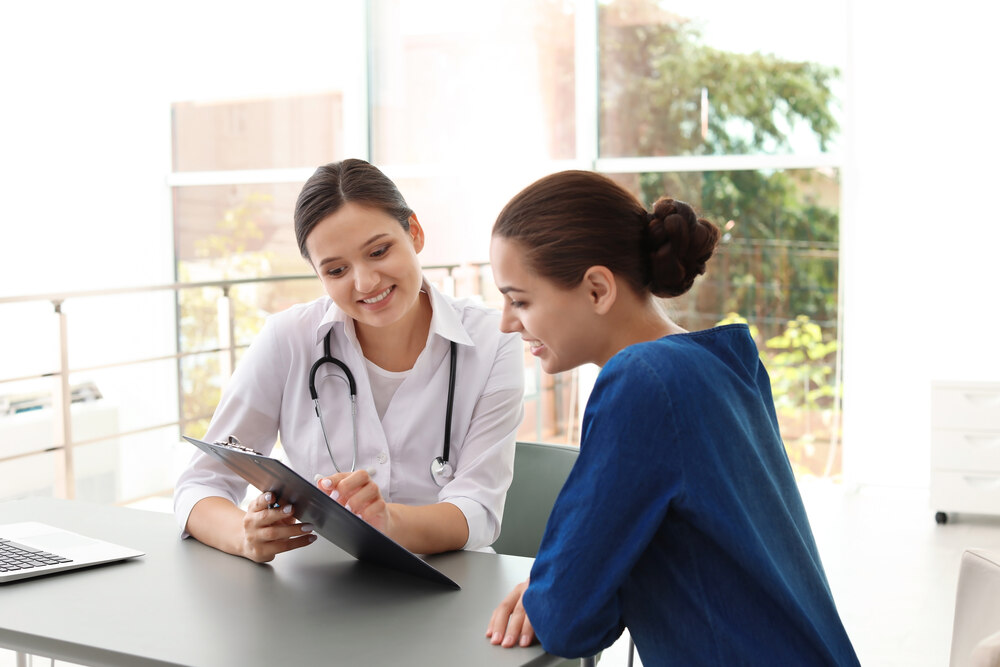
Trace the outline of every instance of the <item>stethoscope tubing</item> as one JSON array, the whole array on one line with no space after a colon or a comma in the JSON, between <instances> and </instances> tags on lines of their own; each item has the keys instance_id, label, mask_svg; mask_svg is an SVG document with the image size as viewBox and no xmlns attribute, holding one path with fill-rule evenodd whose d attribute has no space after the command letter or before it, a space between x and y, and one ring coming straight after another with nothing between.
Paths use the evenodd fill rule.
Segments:
<instances>
[{"instance_id":1,"label":"stethoscope tubing","mask_svg":"<svg viewBox=\"0 0 1000 667\"><path fill-rule=\"evenodd\" d=\"M336 462L325 427L315 384L316 375L322 364L331 363L342 369L344 375L343 380L347 382L351 404L353 441L353 456L350 472L356 471L358 450L357 431L357 386L352 372L345 363L331 354L330 341L333 330L331 327L324 337L324 355L314 362L309 371L308 385L315 412L320 422L322 433L327 450L336 472L342 472ZM450 340L449 387L446 408L444 439L442 455L431 462L431 477L439 486L443 486L439 479L442 474L448 475L451 468L449 464L451 432L457 363L457 344Z\"/></svg>"}]
</instances>

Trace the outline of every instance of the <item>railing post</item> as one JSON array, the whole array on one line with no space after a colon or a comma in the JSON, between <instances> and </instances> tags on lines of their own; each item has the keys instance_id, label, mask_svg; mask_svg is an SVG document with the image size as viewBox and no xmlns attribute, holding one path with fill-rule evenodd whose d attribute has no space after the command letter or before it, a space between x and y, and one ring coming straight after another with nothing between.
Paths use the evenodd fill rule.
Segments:
<instances>
[{"instance_id":1,"label":"railing post","mask_svg":"<svg viewBox=\"0 0 1000 667\"><path fill-rule=\"evenodd\" d=\"M61 456L56 457L55 493L58 498L73 499L75 496L75 478L73 460L72 417L71 410L72 394L70 386L68 350L68 330L66 314L62 311L62 300L52 300L59 330L59 369L53 390L54 442L61 445Z\"/></svg>"},{"instance_id":2,"label":"railing post","mask_svg":"<svg viewBox=\"0 0 1000 667\"><path fill-rule=\"evenodd\" d=\"M223 378L229 378L235 369L236 361L235 336L235 322L233 304L230 294L231 286L226 285L222 287L223 292L218 304L218 308L220 348L220 373Z\"/></svg>"}]
</instances>

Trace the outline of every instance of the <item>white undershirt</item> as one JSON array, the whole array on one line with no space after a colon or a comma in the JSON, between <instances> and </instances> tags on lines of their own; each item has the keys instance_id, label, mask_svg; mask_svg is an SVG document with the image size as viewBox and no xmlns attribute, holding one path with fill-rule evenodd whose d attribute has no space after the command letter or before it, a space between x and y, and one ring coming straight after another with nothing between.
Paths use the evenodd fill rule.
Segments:
<instances>
[{"instance_id":1,"label":"white undershirt","mask_svg":"<svg viewBox=\"0 0 1000 667\"><path fill-rule=\"evenodd\" d=\"M365 362L368 372L370 385L378 416L381 422L384 416L389 404L399 386L411 373L412 369L399 372L394 372L383 369L366 358Z\"/></svg>"}]
</instances>

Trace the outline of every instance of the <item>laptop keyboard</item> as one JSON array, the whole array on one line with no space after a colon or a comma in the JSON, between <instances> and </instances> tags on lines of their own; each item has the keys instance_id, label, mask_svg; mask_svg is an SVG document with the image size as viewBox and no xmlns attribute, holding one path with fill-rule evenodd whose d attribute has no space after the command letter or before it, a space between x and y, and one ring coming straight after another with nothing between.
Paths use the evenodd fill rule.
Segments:
<instances>
[{"instance_id":1,"label":"laptop keyboard","mask_svg":"<svg viewBox=\"0 0 1000 667\"><path fill-rule=\"evenodd\" d=\"M0 538L0 572L24 570L56 564L72 562L72 560L8 540Z\"/></svg>"}]
</instances>

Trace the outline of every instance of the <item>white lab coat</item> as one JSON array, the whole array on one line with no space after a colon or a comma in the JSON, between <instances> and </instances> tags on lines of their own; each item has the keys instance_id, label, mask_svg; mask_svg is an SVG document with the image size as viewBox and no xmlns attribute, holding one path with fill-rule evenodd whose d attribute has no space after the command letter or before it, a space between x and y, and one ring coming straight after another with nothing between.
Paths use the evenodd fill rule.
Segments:
<instances>
[{"instance_id":1,"label":"white lab coat","mask_svg":"<svg viewBox=\"0 0 1000 667\"><path fill-rule=\"evenodd\" d=\"M371 468L385 501L416 505L450 501L464 513L469 527L468 550L489 546L499 534L505 497L512 475L516 432L523 417L523 345L517 335L499 332L499 313L472 300L455 300L440 293L424 280L433 311L427 344L393 397L381 422L378 418L364 361L352 321L326 296L270 316L239 363L222 396L204 439L213 442L235 434L242 444L267 455L279 437L291 468L307 479L335 473L308 388L309 368L323 355L323 337L332 326L331 353L351 369L357 385L358 468ZM204 497L221 496L240 504L248 491L246 481L197 449L176 483L174 509L183 534L192 507ZM339 368L327 362L317 373L316 386L333 454L340 470L349 470L354 456L348 387ZM430 461L442 454L449 375L450 343L457 342L457 361L450 458L455 477L440 488L430 476Z\"/></svg>"}]
</instances>

